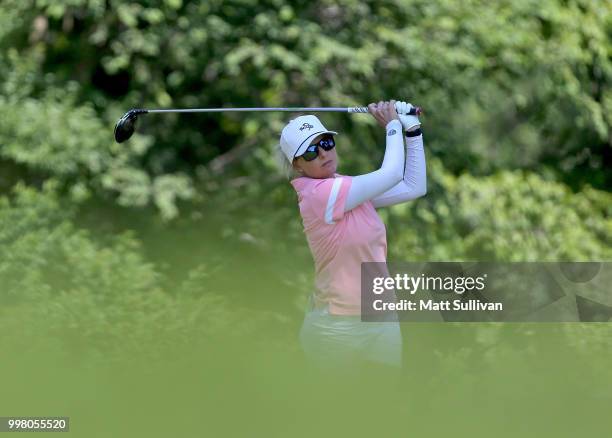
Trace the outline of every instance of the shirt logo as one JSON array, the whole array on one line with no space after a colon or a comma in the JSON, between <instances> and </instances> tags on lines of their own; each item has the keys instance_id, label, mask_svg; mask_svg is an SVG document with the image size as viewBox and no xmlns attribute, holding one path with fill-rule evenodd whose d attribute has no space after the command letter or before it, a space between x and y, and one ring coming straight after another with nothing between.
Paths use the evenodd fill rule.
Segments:
<instances>
[{"instance_id":1,"label":"shirt logo","mask_svg":"<svg viewBox=\"0 0 612 438\"><path fill-rule=\"evenodd\" d=\"M392 129L388 132L388 136L392 136L396 134L398 132L394 129Z\"/></svg>"},{"instance_id":2,"label":"shirt logo","mask_svg":"<svg viewBox=\"0 0 612 438\"><path fill-rule=\"evenodd\" d=\"M309 130L313 128L314 126L310 124L306 123L305 123L298 129L301 131L305 130L303 129L307 129Z\"/></svg>"}]
</instances>

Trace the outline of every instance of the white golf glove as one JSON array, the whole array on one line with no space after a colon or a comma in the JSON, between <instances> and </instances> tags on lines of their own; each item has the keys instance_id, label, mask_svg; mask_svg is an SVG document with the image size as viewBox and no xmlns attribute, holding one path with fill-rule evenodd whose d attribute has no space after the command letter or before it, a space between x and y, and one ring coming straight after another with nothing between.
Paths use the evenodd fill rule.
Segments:
<instances>
[{"instance_id":1,"label":"white golf glove","mask_svg":"<svg viewBox=\"0 0 612 438\"><path fill-rule=\"evenodd\" d=\"M395 103L396 111L402 124L404 131L414 131L420 127L420 122L417 115L408 115L408 113L413 107L413 105L409 103L401 101L396 101Z\"/></svg>"}]
</instances>

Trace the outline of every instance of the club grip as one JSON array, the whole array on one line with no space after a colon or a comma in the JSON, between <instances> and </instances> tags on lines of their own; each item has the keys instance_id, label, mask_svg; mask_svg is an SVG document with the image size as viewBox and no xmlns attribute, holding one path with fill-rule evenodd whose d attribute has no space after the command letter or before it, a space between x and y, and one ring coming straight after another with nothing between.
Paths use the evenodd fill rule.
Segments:
<instances>
[{"instance_id":1,"label":"club grip","mask_svg":"<svg viewBox=\"0 0 612 438\"><path fill-rule=\"evenodd\" d=\"M367 107L349 107L348 110L349 113L367 113L369 112ZM408 115L414 115L419 116L421 115L423 111L421 107L414 107L414 106L409 110Z\"/></svg>"}]
</instances>

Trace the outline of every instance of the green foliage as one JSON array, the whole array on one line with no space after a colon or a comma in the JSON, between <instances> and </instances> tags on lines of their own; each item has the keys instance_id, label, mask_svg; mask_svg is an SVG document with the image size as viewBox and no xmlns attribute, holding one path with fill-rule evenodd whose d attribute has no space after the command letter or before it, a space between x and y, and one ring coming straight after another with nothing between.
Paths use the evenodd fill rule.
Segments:
<instances>
[{"instance_id":1,"label":"green foliage","mask_svg":"<svg viewBox=\"0 0 612 438\"><path fill-rule=\"evenodd\" d=\"M456 177L444 171L439 160L430 160L429 195L417 201L393 207L390 217L396 233L392 250L394 255L400 259L419 260L558 261L610 260L612 256L612 210L612 197L609 193L587 188L575 195L565 186L530 173L505 171L487 178L476 178L468 174Z\"/></svg>"},{"instance_id":2,"label":"green foliage","mask_svg":"<svg viewBox=\"0 0 612 438\"><path fill-rule=\"evenodd\" d=\"M67 115L84 114L82 137L88 132L87 153L106 154L110 146L109 126L127 109L134 106L186 106L354 105L389 97L408 99L430 110L424 118L429 146L453 173L486 174L509 167L551 172L576 189L585 183L601 188L609 186L611 106L610 3L606 2L546 0L465 1L321 1L307 4L287 0L263 1L107 1L6 1L0 10L0 21L6 25L0 35L0 49L14 48L32 69L11 82L24 85L19 93L61 108ZM149 175L149 183L135 173L128 179L149 195L123 197L121 202L139 205L159 198L149 192L154 177L182 172L188 178L215 156L240 145L267 146L274 142L286 116L277 114L230 114L226 115L150 116L141 122L141 132L150 134L155 140L136 137L125 147L138 149L136 166ZM370 149L376 141L366 116L330 118L339 130L358 140L356 147ZM61 103L45 100L54 90L61 101L71 80L78 82L78 101ZM52 163L63 162L58 147L38 149L37 154ZM253 172L262 162L256 153L242 162L246 171ZM9 131L17 144L30 143L31 133ZM189 190L178 189L164 199L189 198ZM98 129L91 117L90 104L100 120ZM36 106L22 103L26 114Z\"/></svg>"},{"instance_id":3,"label":"green foliage","mask_svg":"<svg viewBox=\"0 0 612 438\"><path fill-rule=\"evenodd\" d=\"M151 293L155 294L157 274L152 266L146 263L138 253L135 241L128 236L120 236L109 248L100 248L91 240L86 232L77 229L71 224L72 214L57 197L52 187L47 185L43 193L17 186L13 199L2 198L1 219L3 224L2 237L1 269L2 301L6 304L34 303L38 300L52 296L75 293L88 294L102 304L124 295Z\"/></svg>"},{"instance_id":4,"label":"green foliage","mask_svg":"<svg viewBox=\"0 0 612 438\"><path fill-rule=\"evenodd\" d=\"M105 243L96 242L88 232L72 226L73 212L57 197L54 186L48 184L42 192L18 186L13 196L0 198L0 244L0 342L4 347L32 342L31 348L43 348L50 335L62 351L73 351L85 354L125 357L125 353L154 356L170 348L192 345L194 335L202 344L221 334L235 336L261 324L261 316L246 318L246 313L235 304L231 312L229 301L215 290L203 264L189 272L185 281L169 291L162 288L163 276L157 267L145 260L140 244L129 233L104 239ZM21 333L17 339L13 337L14 333Z\"/></svg>"},{"instance_id":5,"label":"green foliage","mask_svg":"<svg viewBox=\"0 0 612 438\"><path fill-rule=\"evenodd\" d=\"M193 195L191 182L185 175L173 174L151 175L142 169L140 161L151 145L151 140L137 136L125 146L120 146L112 141L109 130L89 104L78 105L76 96L80 87L77 82L68 82L64 91L52 87L42 95L36 98L24 96L20 81L34 73L32 66L22 62L14 51L10 51L7 65L13 69L3 85L4 95L0 94L0 157L13 163L24 166L43 177L52 177L66 186L76 201L86 199L90 192L113 195L121 206L143 206L152 202L158 207L163 217L170 219L177 216L176 199L190 199ZM34 87L32 83L26 82L23 88Z\"/></svg>"},{"instance_id":6,"label":"green foliage","mask_svg":"<svg viewBox=\"0 0 612 438\"><path fill-rule=\"evenodd\" d=\"M102 346L104 351L147 349L158 342L170 346L223 331L240 335L268 323L287 337L286 321L270 308L285 296L287 312L309 290L311 261L303 237L293 191L286 182L270 177L273 149L287 114L149 115L140 119L137 134L120 146L112 141L112 126L131 107L170 107L359 105L385 98L405 99L425 107L423 122L429 166L428 197L385 211L392 258L412 260L610 260L610 157L612 116L611 3L576 0L363 1L215 0L205 2L182 0L2 0L0 14L0 196L0 247L0 338L4 344L17 341L7 334L31 332L31 339L50 328L58 343ZM324 123L343 133L337 142L344 173L371 171L381 153L382 139L369 116L324 115ZM213 254L226 261L224 275L235 282L248 271L249 289L217 281L204 261ZM250 301L251 311L236 311L235 306L251 296L246 291L265 295L265 306ZM153 204L166 222L145 216ZM88 229L76 225L81 216L89 216Z\"/></svg>"}]
</instances>

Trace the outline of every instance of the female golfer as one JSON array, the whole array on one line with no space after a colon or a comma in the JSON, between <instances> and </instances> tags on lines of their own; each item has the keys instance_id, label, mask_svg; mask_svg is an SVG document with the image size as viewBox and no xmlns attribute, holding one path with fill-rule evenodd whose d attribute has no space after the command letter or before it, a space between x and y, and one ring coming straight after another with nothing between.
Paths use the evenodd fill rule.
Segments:
<instances>
[{"instance_id":1,"label":"female golfer","mask_svg":"<svg viewBox=\"0 0 612 438\"><path fill-rule=\"evenodd\" d=\"M352 177L336 173L338 162L335 139L336 132L327 130L316 116L310 115L301 116L290 121L283 129L280 140L280 148L286 168L292 170L296 176L291 182L298 195L299 207L307 240L315 262L315 286L300 334L301 343L307 357L322 366L337 366L359 363L384 364L401 367L401 335L398 321L361 322L361 262L386 262L387 243L385 227L375 209L408 201L426 194L426 172L424 151L419 119L415 116L406 115L412 106L404 102L381 102L367 106L369 111L381 127L385 129L386 149L381 167L373 172Z\"/></svg>"}]
</instances>

